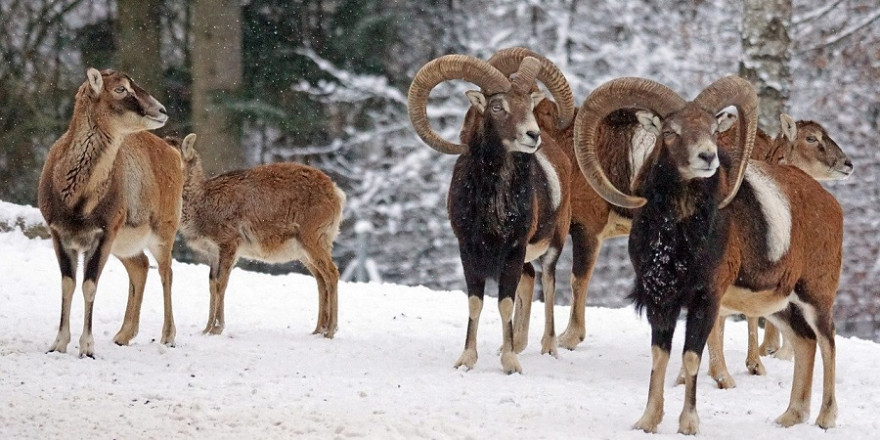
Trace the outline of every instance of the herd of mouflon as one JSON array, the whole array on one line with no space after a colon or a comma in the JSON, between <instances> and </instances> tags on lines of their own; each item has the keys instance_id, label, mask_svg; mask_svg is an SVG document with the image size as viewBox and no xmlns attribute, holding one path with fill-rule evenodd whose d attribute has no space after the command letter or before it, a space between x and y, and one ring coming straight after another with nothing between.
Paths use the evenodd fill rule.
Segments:
<instances>
[{"instance_id":1,"label":"herd of mouflon","mask_svg":"<svg viewBox=\"0 0 880 440\"><path fill-rule=\"evenodd\" d=\"M447 199L450 226L458 241L468 299L466 342L455 368L473 369L478 358L476 339L487 280L495 280L502 325L501 366L505 373L523 372L516 355L526 349L538 261L545 300L541 352L556 356L558 346L573 350L585 337L586 291L604 239L629 235L629 252L636 279L629 297L650 323L652 364L648 401L634 428L654 433L662 419L664 383L675 327L684 309L685 344L677 380L686 389L678 432L697 434L696 382L704 348L709 345L709 374L722 389L736 386L723 357L724 320L730 314L745 314L750 325L746 366L751 374L766 374L760 355L795 358L790 405L775 421L786 428L809 418L813 367L817 347L822 359L823 394L816 424L826 429L836 424L834 303L842 265L843 214L839 203L818 181L848 178L854 165L820 124L780 115L781 128L775 139L757 128L758 99L752 85L737 76L721 77L688 100L659 82L635 77L612 79L593 90L579 108L562 71L548 59L526 48L502 49L487 60L460 54L442 56L427 63L414 76L408 95L408 114L417 136L438 153L457 155ZM157 261L164 297L163 344L174 345L176 332L172 307L171 250L177 233L208 262L210 299L205 334L221 334L225 326L224 299L231 269L240 258L276 263L300 260L316 280L319 303L315 333L332 339L338 327L338 269L332 258L332 246L338 234L347 197L322 170L286 161L206 177L196 146L196 135L161 138L149 132L167 123L166 108L124 72L90 69L77 93L69 128L50 148L39 181L38 205L50 229L61 275L61 316L58 334L48 351L66 352L70 339L70 308L77 281L79 254L84 255L81 289L85 304L79 356L95 357L91 315L100 275L110 253L120 260L129 275L130 290L123 322L113 342L125 346L136 336L149 263L146 248ZM431 126L426 112L431 89L451 80L464 80L480 87L467 93L468 104L458 142L444 139ZM557 338L554 322L555 267L568 236L572 242L571 311L567 328ZM759 317L766 319L764 344L758 345L757 330Z\"/></svg>"}]
</instances>

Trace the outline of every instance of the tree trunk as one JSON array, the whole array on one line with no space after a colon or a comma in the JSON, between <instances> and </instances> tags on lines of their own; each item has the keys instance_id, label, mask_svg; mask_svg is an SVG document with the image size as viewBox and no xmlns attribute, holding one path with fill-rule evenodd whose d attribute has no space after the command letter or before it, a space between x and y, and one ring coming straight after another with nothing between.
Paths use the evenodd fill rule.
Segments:
<instances>
[{"instance_id":1,"label":"tree trunk","mask_svg":"<svg viewBox=\"0 0 880 440\"><path fill-rule=\"evenodd\" d=\"M743 58L740 64L740 75L751 82L756 88L760 102L758 123L760 128L772 136L778 132L780 123L779 114L787 111L787 102L790 96L791 74L789 69L790 55L789 51L790 41L788 30L791 24L792 12L792 0L744 0L742 35Z\"/></svg>"},{"instance_id":2,"label":"tree trunk","mask_svg":"<svg viewBox=\"0 0 880 440\"><path fill-rule=\"evenodd\" d=\"M116 29L117 42L116 61L116 69L129 74L137 83L160 101L164 101L165 95L163 76L164 70L160 51L161 45L161 29L160 21L162 0L117 0L118 18Z\"/></svg>"},{"instance_id":3,"label":"tree trunk","mask_svg":"<svg viewBox=\"0 0 880 440\"><path fill-rule=\"evenodd\" d=\"M206 175L212 176L218 173L241 168L247 165L240 142L241 132L240 122L230 104L237 98L242 85L242 45L241 8L239 0L192 0L192 31L193 41L192 64L192 115L193 131L199 135L198 147L201 153Z\"/></svg>"}]
</instances>

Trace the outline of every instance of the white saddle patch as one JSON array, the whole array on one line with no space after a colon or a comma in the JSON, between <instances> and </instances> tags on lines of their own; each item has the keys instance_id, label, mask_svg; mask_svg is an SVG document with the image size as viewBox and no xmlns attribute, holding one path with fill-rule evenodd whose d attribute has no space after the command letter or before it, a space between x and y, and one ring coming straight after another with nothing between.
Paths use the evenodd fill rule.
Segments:
<instances>
[{"instance_id":1,"label":"white saddle patch","mask_svg":"<svg viewBox=\"0 0 880 440\"><path fill-rule=\"evenodd\" d=\"M750 160L744 178L752 187L756 198L759 203L767 225L767 234L766 239L768 251L767 259L772 262L779 261L788 250L790 245L792 224L791 210L789 200L773 179L764 170L765 164L761 162Z\"/></svg>"},{"instance_id":2,"label":"white saddle patch","mask_svg":"<svg viewBox=\"0 0 880 440\"><path fill-rule=\"evenodd\" d=\"M632 147L630 151L630 183L634 180L638 172L644 164L654 148L659 131L660 123L659 118L649 112L643 111L635 112L640 122L636 127L632 137Z\"/></svg>"},{"instance_id":3,"label":"white saddle patch","mask_svg":"<svg viewBox=\"0 0 880 440\"><path fill-rule=\"evenodd\" d=\"M561 186L559 177L555 169L543 152L539 150L535 155L536 159L542 168L546 177L550 194L552 206L554 210L558 208L561 203Z\"/></svg>"}]
</instances>

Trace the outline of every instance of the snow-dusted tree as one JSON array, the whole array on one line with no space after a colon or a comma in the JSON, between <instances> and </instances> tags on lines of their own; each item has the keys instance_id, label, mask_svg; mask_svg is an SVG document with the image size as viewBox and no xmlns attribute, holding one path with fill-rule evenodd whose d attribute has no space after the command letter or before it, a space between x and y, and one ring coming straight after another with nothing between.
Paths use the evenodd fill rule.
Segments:
<instances>
[{"instance_id":1,"label":"snow-dusted tree","mask_svg":"<svg viewBox=\"0 0 880 440\"><path fill-rule=\"evenodd\" d=\"M368 257L376 261L376 269L386 281L425 285L438 288L448 287L461 278L456 244L446 221L445 198L454 158L449 156L439 156L421 143L413 133L406 112L406 96L383 76L353 73L340 68L309 49L297 51L308 59L329 79L313 84L304 81L296 86L296 90L307 94L325 105L339 109L345 130L327 144L301 147L279 147L264 152L269 158L302 161L308 158L311 164L325 171L347 191L348 198L341 235L336 241L334 251L342 268L351 264L357 252L355 225L367 223L371 228L361 228L366 235ZM438 102L432 105L431 116L453 122L463 115L467 105L463 90L438 88ZM443 133L451 138L457 137L457 127L452 122Z\"/></svg>"},{"instance_id":2,"label":"snow-dusted tree","mask_svg":"<svg viewBox=\"0 0 880 440\"><path fill-rule=\"evenodd\" d=\"M238 96L242 83L242 50L241 5L238 0L192 0L193 49L192 54L192 117L193 130L198 134L206 173L210 175L241 168L246 165L240 139L240 125L237 115L233 110L233 102Z\"/></svg>"},{"instance_id":3,"label":"snow-dusted tree","mask_svg":"<svg viewBox=\"0 0 880 440\"><path fill-rule=\"evenodd\" d=\"M81 0L34 0L28 1L0 0L0 199L17 203L35 204L37 183L45 154L52 143L66 128L75 93L81 82L86 68L80 68L79 45L85 46L107 35L106 11L97 6L83 14L84 9L93 7L92 2ZM107 59L97 55L106 53L100 44L89 45L90 59L110 63Z\"/></svg>"},{"instance_id":4,"label":"snow-dusted tree","mask_svg":"<svg viewBox=\"0 0 880 440\"><path fill-rule=\"evenodd\" d=\"M788 29L791 25L792 15L792 0L744 0L742 19L742 47L743 55L740 67L740 75L749 80L756 88L759 98L759 127L769 134L774 135L779 131L779 114L787 112L791 84L790 61L790 41Z\"/></svg>"},{"instance_id":5,"label":"snow-dusted tree","mask_svg":"<svg viewBox=\"0 0 880 440\"><path fill-rule=\"evenodd\" d=\"M880 255L880 243L876 238L878 201L880 197L880 155L877 148L877 134L880 130L880 55L880 4L875 0L838 0L823 2L813 0L796 2L792 28L792 63L793 67L792 114L796 117L821 121L855 164L855 174L849 179L824 184L840 200L845 216L844 249L844 265L835 311L839 333L880 339Z\"/></svg>"},{"instance_id":6,"label":"snow-dusted tree","mask_svg":"<svg viewBox=\"0 0 880 440\"><path fill-rule=\"evenodd\" d=\"M160 21L161 15L162 0L117 0L118 17L116 21L117 49L115 56L115 69L126 72L133 78L146 90L150 90L153 95L164 104L165 98L165 85L163 75L161 52L162 32ZM105 66L96 66L100 68Z\"/></svg>"}]
</instances>

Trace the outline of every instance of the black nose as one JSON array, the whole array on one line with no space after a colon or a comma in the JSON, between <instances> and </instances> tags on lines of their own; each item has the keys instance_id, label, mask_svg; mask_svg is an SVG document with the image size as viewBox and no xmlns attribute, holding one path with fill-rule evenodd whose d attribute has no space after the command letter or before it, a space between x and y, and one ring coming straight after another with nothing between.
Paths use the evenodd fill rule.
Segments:
<instances>
[{"instance_id":1,"label":"black nose","mask_svg":"<svg viewBox=\"0 0 880 440\"><path fill-rule=\"evenodd\" d=\"M844 162L844 165L850 168L853 168L853 165L850 159L846 159Z\"/></svg>"},{"instance_id":2,"label":"black nose","mask_svg":"<svg viewBox=\"0 0 880 440\"><path fill-rule=\"evenodd\" d=\"M167 112L165 107L164 106L160 106L159 112L163 114L167 115Z\"/></svg>"},{"instance_id":3,"label":"black nose","mask_svg":"<svg viewBox=\"0 0 880 440\"><path fill-rule=\"evenodd\" d=\"M533 141L538 141L538 140L540 136L540 132L538 131L531 130L526 133Z\"/></svg>"},{"instance_id":4,"label":"black nose","mask_svg":"<svg viewBox=\"0 0 880 440\"><path fill-rule=\"evenodd\" d=\"M717 155L713 152L702 152L698 153L698 158L699 158L709 164L713 162L716 156Z\"/></svg>"}]
</instances>

